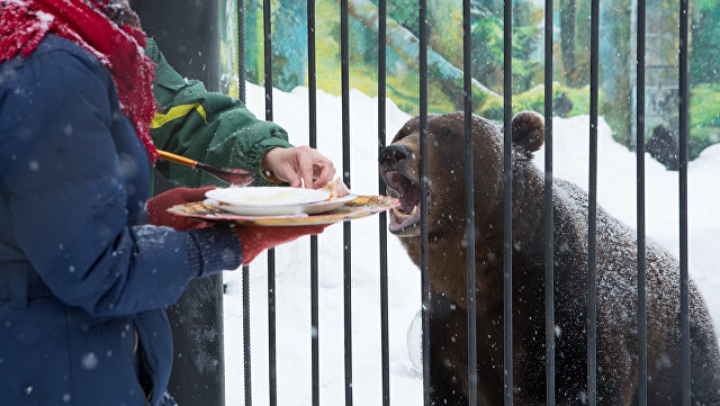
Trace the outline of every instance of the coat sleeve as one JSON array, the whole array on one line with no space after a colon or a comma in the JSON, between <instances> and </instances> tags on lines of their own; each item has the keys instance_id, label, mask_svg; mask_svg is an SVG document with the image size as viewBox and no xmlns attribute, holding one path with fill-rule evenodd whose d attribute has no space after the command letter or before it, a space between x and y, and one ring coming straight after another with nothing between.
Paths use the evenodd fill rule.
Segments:
<instances>
[{"instance_id":1,"label":"coat sleeve","mask_svg":"<svg viewBox=\"0 0 720 406\"><path fill-rule=\"evenodd\" d=\"M146 52L156 65L153 93L163 110L155 116L151 126L151 133L156 146L161 149L215 166L246 169L256 173L255 185L268 184L260 172L260 162L265 153L274 147L291 147L287 132L275 123L257 119L240 100L215 92L208 92L200 81L182 78L167 62L154 41L149 40ZM207 185L228 186L209 175L173 163L159 162L156 167L170 180L185 186L196 187Z\"/></svg>"},{"instance_id":2,"label":"coat sleeve","mask_svg":"<svg viewBox=\"0 0 720 406\"><path fill-rule=\"evenodd\" d=\"M54 52L45 55L18 75L15 82L5 87L0 96L0 181L7 192L9 213L1 214L2 226L11 228L17 250L21 251L55 296L67 304L83 308L91 314L131 314L172 304L178 299L191 279L226 269L235 269L240 265L241 247L233 230L211 228L190 232L177 232L169 228L135 224L129 216L129 200L143 205L145 199L137 196L148 191L134 191L126 180L136 172L138 177L149 178L149 163L129 121L119 111L112 79L103 66L90 64L73 54ZM136 157L123 156L118 150L118 142L132 142L141 147ZM130 133L121 141L110 130L124 129Z\"/></svg>"}]
</instances>

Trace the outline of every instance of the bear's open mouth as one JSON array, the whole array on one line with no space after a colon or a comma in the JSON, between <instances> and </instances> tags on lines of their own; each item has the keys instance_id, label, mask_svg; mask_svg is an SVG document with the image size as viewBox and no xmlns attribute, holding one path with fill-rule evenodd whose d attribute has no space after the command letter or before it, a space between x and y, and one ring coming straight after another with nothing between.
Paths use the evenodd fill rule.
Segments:
<instances>
[{"instance_id":1,"label":"bear's open mouth","mask_svg":"<svg viewBox=\"0 0 720 406\"><path fill-rule=\"evenodd\" d=\"M393 233L397 234L410 227L414 227L420 223L421 217L420 211L421 203L420 195L421 189L419 184L403 174L399 172L388 171L385 175L385 181L389 190L388 195L398 198L400 202L400 206L392 210L390 219L389 230Z\"/></svg>"}]
</instances>

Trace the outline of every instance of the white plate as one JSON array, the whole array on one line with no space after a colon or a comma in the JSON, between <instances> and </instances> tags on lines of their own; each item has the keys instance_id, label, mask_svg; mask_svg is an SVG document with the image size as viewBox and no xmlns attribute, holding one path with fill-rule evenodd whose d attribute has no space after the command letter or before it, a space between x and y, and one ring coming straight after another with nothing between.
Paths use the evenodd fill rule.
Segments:
<instances>
[{"instance_id":1,"label":"white plate","mask_svg":"<svg viewBox=\"0 0 720 406\"><path fill-rule=\"evenodd\" d=\"M308 204L291 205L253 206L244 206L230 205L211 199L207 199L204 203L208 205L236 215L258 217L304 217L310 215L325 213L341 207L346 203L358 197L355 193L340 198L330 199Z\"/></svg>"},{"instance_id":2,"label":"white plate","mask_svg":"<svg viewBox=\"0 0 720 406\"><path fill-rule=\"evenodd\" d=\"M325 200L330 196L328 192L310 189L283 187L244 187L242 188L236 188L214 189L206 192L206 197L222 203L234 206L250 206L254 207L263 206L288 206L308 204Z\"/></svg>"},{"instance_id":3,"label":"white plate","mask_svg":"<svg viewBox=\"0 0 720 406\"><path fill-rule=\"evenodd\" d=\"M331 201L327 200L330 194L321 190L268 186L266 187L256 187L217 189L209 190L205 195L210 200L210 204L222 209L231 213L248 216L291 216L303 214L307 214L306 209L309 205Z\"/></svg>"},{"instance_id":4,"label":"white plate","mask_svg":"<svg viewBox=\"0 0 720 406\"><path fill-rule=\"evenodd\" d=\"M169 209L172 214L209 222L235 222L239 224L250 224L260 226L296 226L330 224L357 219L392 209L400 205L398 199L382 196L365 196L353 194L345 197L328 201L328 205L317 203L315 204L326 209L342 200L351 199L338 208L311 215L305 214L286 216L250 216L233 214L221 208L230 206L222 206L208 199L202 202L195 202L177 205ZM305 210L315 210L311 208Z\"/></svg>"},{"instance_id":5,"label":"white plate","mask_svg":"<svg viewBox=\"0 0 720 406\"><path fill-rule=\"evenodd\" d=\"M341 207L346 203L358 197L359 196L355 194L351 193L345 196L329 199L314 203L303 206L303 213L310 215L323 213L328 212Z\"/></svg>"}]
</instances>

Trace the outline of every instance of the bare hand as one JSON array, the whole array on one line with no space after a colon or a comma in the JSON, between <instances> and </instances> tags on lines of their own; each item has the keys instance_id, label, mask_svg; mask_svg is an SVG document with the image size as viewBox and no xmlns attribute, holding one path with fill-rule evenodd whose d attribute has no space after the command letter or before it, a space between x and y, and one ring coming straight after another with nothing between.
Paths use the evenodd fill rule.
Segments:
<instances>
[{"instance_id":1,"label":"bare hand","mask_svg":"<svg viewBox=\"0 0 720 406\"><path fill-rule=\"evenodd\" d=\"M322 187L332 180L335 174L334 163L314 149L307 146L296 146L298 147L284 148L277 147L271 150L266 153L262 160L262 169L271 173L281 181L289 183L291 187L301 187L317 189Z\"/></svg>"}]
</instances>

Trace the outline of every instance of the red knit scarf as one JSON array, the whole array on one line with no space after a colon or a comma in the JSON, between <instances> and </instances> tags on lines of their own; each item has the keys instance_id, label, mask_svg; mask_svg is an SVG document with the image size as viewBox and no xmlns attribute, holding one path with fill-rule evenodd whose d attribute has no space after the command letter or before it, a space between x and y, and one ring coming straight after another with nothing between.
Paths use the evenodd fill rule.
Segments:
<instances>
[{"instance_id":1,"label":"red knit scarf","mask_svg":"<svg viewBox=\"0 0 720 406\"><path fill-rule=\"evenodd\" d=\"M127 24L119 27L97 9L104 10L108 0L91 0L93 6L81 0L0 0L0 63L18 56L26 57L32 53L48 32L73 41L96 56L110 71L117 89L122 111L133 123L138 136L145 146L153 163L158 156L150 135L149 124L155 112L152 91L152 81L154 77L154 63L145 55L146 37L142 31Z\"/></svg>"}]
</instances>

